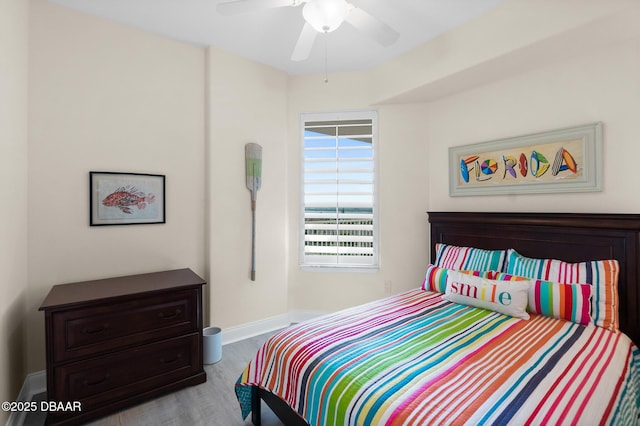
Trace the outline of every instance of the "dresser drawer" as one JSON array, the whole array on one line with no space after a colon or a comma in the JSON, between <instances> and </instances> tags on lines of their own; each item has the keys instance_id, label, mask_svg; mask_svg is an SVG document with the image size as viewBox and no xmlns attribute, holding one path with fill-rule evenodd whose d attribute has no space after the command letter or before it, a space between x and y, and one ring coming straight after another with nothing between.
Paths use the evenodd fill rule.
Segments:
<instances>
[{"instance_id":1,"label":"dresser drawer","mask_svg":"<svg viewBox=\"0 0 640 426\"><path fill-rule=\"evenodd\" d=\"M125 398L137 395L145 390L163 386L201 372L201 354L199 334L192 334L142 346L112 354L54 368L53 377L57 394L49 396L49 400L64 401L81 401L83 411L91 410Z\"/></svg>"},{"instance_id":2,"label":"dresser drawer","mask_svg":"<svg viewBox=\"0 0 640 426\"><path fill-rule=\"evenodd\" d=\"M72 310L54 312L51 319L54 335L62 337L52 342L54 363L94 354L113 352L128 346L199 331L199 293L197 289L180 291L130 299L126 301L100 304Z\"/></svg>"}]
</instances>

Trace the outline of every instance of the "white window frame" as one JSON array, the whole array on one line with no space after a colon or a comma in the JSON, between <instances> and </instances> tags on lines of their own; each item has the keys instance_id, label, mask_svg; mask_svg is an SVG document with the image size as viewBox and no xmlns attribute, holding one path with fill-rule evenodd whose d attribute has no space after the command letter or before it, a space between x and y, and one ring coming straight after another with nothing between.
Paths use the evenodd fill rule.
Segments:
<instances>
[{"instance_id":1,"label":"white window frame","mask_svg":"<svg viewBox=\"0 0 640 426\"><path fill-rule=\"evenodd\" d=\"M379 225L378 206L379 202L378 191L379 186L378 181L378 113L374 109L364 111L331 112L321 113L302 113L300 119L300 163L301 167L300 176L300 191L299 258L300 266L303 270L318 271L367 271L374 272L379 269ZM329 264L321 263L312 263L307 260L305 253L305 137L306 122L329 121L368 120L372 121L372 145L373 167L373 189L372 193L373 199L373 255L370 264L334 263ZM343 255L342 260L348 257ZM341 259L338 254L337 260Z\"/></svg>"}]
</instances>

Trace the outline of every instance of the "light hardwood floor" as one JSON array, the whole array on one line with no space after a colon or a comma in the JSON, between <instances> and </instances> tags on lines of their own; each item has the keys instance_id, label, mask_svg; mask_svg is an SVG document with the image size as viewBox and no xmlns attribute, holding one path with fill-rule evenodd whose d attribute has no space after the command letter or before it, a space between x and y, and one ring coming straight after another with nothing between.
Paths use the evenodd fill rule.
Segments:
<instances>
[{"instance_id":1,"label":"light hardwood floor","mask_svg":"<svg viewBox=\"0 0 640 426\"><path fill-rule=\"evenodd\" d=\"M177 425L246 426L251 425L250 415L246 421L241 419L240 408L234 390L234 384L245 367L255 354L259 347L272 333L271 333L223 346L222 360L215 364L205 366L207 381L200 385L194 386L157 398L90 423L91 426L134 426L143 425L166 426ZM263 402L262 413L262 425L267 426L279 426L283 425ZM39 426L44 424L44 415L28 416L24 424L30 426Z\"/></svg>"}]
</instances>

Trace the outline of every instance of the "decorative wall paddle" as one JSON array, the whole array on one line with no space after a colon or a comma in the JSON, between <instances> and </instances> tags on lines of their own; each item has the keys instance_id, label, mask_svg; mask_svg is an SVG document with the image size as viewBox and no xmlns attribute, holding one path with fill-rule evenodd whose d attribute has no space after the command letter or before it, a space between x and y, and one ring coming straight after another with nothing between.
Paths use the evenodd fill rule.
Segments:
<instances>
[{"instance_id":1,"label":"decorative wall paddle","mask_svg":"<svg viewBox=\"0 0 640 426\"><path fill-rule=\"evenodd\" d=\"M245 146L246 182L246 186L251 192L252 226L252 253L251 280L255 282L256 265L255 250L256 218L255 214L256 210L257 192L261 186L262 151L262 147L258 144L254 143L247 143Z\"/></svg>"}]
</instances>

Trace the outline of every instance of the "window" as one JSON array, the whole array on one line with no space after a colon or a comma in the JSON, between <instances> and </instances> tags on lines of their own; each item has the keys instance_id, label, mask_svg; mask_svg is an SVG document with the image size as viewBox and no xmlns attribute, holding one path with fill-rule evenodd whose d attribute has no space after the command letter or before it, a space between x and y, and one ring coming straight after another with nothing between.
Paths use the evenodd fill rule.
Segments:
<instances>
[{"instance_id":1,"label":"window","mask_svg":"<svg viewBox=\"0 0 640 426\"><path fill-rule=\"evenodd\" d=\"M375 158L377 117L375 112L360 112L316 114L302 114L303 166L303 181L301 245L301 262L303 266L332 267L376 268L378 264L376 192L376 162Z\"/></svg>"}]
</instances>

